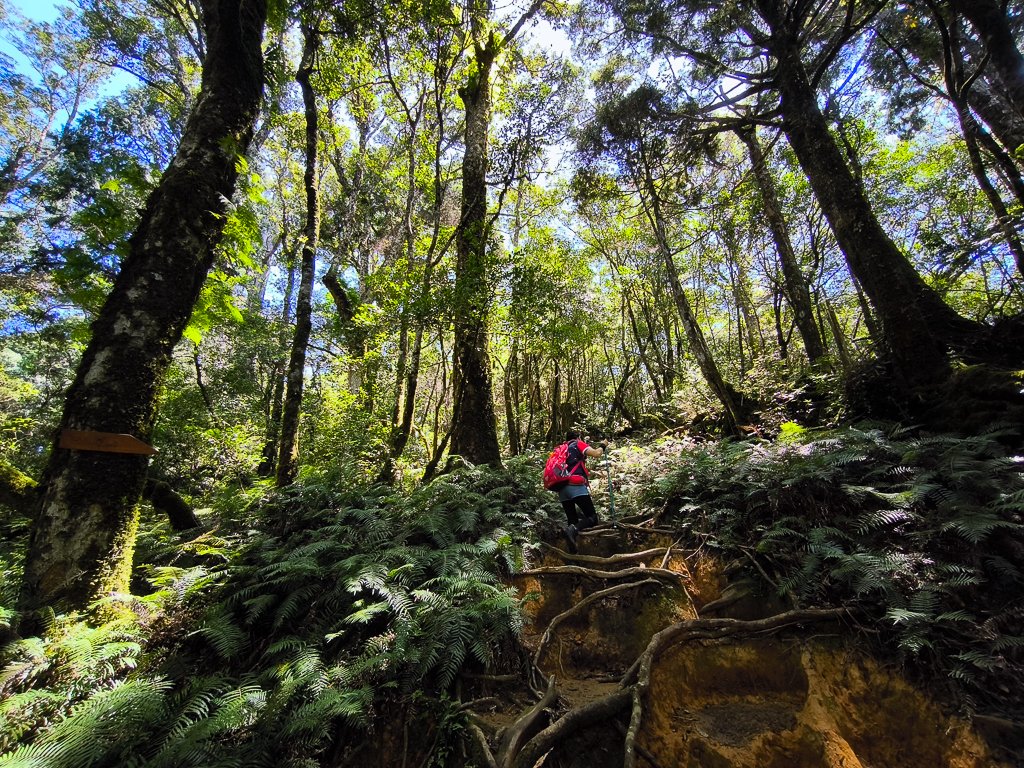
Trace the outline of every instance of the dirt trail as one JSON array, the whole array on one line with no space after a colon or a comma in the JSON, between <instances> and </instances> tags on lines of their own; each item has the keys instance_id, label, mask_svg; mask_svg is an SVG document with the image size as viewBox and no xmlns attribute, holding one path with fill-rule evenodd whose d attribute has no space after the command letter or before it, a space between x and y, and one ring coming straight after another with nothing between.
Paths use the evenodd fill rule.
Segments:
<instances>
[{"instance_id":1,"label":"dirt trail","mask_svg":"<svg viewBox=\"0 0 1024 768\"><path fill-rule=\"evenodd\" d=\"M615 768L688 766L694 768L937 768L978 768L1002 765L966 723L948 715L900 677L846 644L842 610L793 610L759 594L732 569L679 547L668 530L655 529L650 519L599 526L580 534L578 554L569 554L555 541L544 545L529 568L512 579L527 601L521 651L529 685L522 685L522 675L477 680L469 708L474 748L467 764L501 768Z\"/></svg>"}]
</instances>

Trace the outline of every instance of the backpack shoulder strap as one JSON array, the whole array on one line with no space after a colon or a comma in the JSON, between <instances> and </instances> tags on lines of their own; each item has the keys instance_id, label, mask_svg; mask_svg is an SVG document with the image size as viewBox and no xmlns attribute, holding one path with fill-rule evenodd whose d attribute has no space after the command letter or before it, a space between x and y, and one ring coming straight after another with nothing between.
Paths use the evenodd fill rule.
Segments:
<instances>
[{"instance_id":1,"label":"backpack shoulder strap","mask_svg":"<svg viewBox=\"0 0 1024 768\"><path fill-rule=\"evenodd\" d=\"M577 474L577 469L584 477L589 476L584 462L586 458L578 440L568 442L567 463L572 474Z\"/></svg>"}]
</instances>

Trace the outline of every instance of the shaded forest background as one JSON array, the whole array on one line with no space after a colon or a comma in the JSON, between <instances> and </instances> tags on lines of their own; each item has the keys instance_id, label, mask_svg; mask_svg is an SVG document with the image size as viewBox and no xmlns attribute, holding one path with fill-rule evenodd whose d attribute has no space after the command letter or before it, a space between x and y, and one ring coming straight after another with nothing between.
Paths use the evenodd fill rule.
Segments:
<instances>
[{"instance_id":1,"label":"shaded forest background","mask_svg":"<svg viewBox=\"0 0 1024 768\"><path fill-rule=\"evenodd\" d=\"M841 543L816 516L833 497L809 491L794 503L805 523L788 526L784 502L753 523L733 471L754 489L776 487L745 465L750 450L778 451L777 477L798 477L792 444L820 445L830 459L805 470L830 489L845 488L876 516L859 533L960 535L972 546L947 569L892 559L831 601L881 590L903 628L961 621L940 598L948 587L981 589L974 567L998 580L999 614L997 649L978 650L969 679L982 691L996 655L1018 646L1020 606L1007 597L1021 577L1019 475L1024 249L1024 81L1019 4L984 0L798 0L493 4L231 0L77 0L50 22L30 21L3 3L0 66L0 453L4 583L1 604L8 639L44 636L83 611L102 617L145 593L179 626L178 599L203 593L259 529L258 559L305 529L364 527L368 549L347 538L314 537L307 555L338 557L336 581L367 583L365 557L457 578L423 552L399 551L384 542L456 544L475 530L473 558L508 558L481 571L456 635L465 653L485 662L515 613L514 599L495 585L533 526L557 526L558 510L527 488L545 453L571 427L622 445L687 445L620 462L619 479L680 471L672 483L623 502L628 512L656 503L673 515L709 514L735 547L770 534L819 559L778 556L803 577L782 586L800 593ZM323 706L332 718L364 715L385 662L369 653ZM154 457L60 448L65 430L128 433L159 449ZM370 625L403 600L388 568L375 588L384 601L347 605L348 623ZM197 696L245 719L252 693L223 678ZM225 659L245 654L246 644L214 615L201 629ZM385 652L414 660L403 685L437 671L437 660L411 642ZM41 699L19 712L10 749L52 717ZM169 569L174 531L207 530L189 544L198 569ZM163 689L151 681L118 694L163 707ZM267 606L239 587L221 618L244 604L255 621ZM289 625L312 594L300 590L288 611L279 606L275 628ZM296 662L298 691L322 670ZM33 676L14 670L0 684L32 687ZM310 754L344 738L317 731ZM513 511L523 527L493 533ZM436 684L444 690L458 669L442 667ZM903 635L905 651L935 646ZM865 418L885 423L840 433ZM921 577L906 593L898 574ZM437 630L419 623L404 639ZM488 627L475 651L468 636Z\"/></svg>"}]
</instances>

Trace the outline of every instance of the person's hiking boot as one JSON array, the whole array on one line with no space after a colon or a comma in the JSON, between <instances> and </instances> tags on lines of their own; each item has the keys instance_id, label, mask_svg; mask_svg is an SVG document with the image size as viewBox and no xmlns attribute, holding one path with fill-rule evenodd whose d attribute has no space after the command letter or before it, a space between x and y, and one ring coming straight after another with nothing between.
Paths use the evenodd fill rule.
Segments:
<instances>
[{"instance_id":1,"label":"person's hiking boot","mask_svg":"<svg viewBox=\"0 0 1024 768\"><path fill-rule=\"evenodd\" d=\"M578 532L576 525L570 524L565 530L568 543L569 553L576 554L578 550L576 541Z\"/></svg>"},{"instance_id":2,"label":"person's hiking boot","mask_svg":"<svg viewBox=\"0 0 1024 768\"><path fill-rule=\"evenodd\" d=\"M578 529L580 530L588 529L594 527L598 524L598 519L595 514L595 516L587 516L581 519L581 524Z\"/></svg>"}]
</instances>

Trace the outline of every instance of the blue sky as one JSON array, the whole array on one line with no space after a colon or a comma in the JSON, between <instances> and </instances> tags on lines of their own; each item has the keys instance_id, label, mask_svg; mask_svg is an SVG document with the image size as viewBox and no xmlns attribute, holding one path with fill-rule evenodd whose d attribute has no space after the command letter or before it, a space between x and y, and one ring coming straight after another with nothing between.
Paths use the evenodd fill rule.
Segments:
<instances>
[{"instance_id":1,"label":"blue sky","mask_svg":"<svg viewBox=\"0 0 1024 768\"><path fill-rule=\"evenodd\" d=\"M22 13L31 18L37 20L49 20L55 17L57 13L56 7L57 3L52 0L7 0L8 4L13 7L18 8Z\"/></svg>"}]
</instances>

